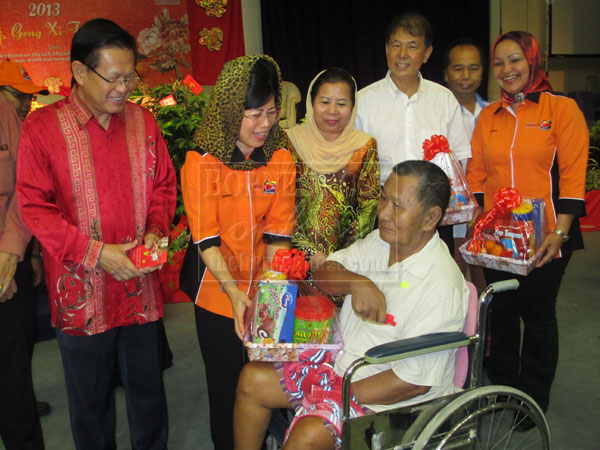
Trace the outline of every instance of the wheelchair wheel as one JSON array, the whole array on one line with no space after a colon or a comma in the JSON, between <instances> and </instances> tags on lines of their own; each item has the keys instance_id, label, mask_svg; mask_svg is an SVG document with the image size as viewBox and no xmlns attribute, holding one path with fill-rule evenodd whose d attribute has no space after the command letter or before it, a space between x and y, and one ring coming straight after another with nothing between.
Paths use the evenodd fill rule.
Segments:
<instances>
[{"instance_id":1,"label":"wheelchair wheel","mask_svg":"<svg viewBox=\"0 0 600 450\"><path fill-rule=\"evenodd\" d=\"M430 449L508 449L536 449L545 450L550 449L551 441L548 424L540 408L527 394L514 388L503 386L485 386L466 391L450 402L433 417L423 428L414 442L413 450Z\"/></svg>"}]
</instances>

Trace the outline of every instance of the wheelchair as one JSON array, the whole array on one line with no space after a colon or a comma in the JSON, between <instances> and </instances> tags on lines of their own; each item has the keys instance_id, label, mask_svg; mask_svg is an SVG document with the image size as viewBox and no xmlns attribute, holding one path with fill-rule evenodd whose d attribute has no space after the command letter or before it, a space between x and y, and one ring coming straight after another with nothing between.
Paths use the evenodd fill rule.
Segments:
<instances>
[{"instance_id":1,"label":"wheelchair","mask_svg":"<svg viewBox=\"0 0 600 450\"><path fill-rule=\"evenodd\" d=\"M343 423L342 448L356 450L369 449L373 450L470 449L545 449L551 449L551 438L547 421L541 409L529 395L515 388L497 385L481 386L485 343L487 309L494 293L516 289L519 282L513 279L490 284L478 298L474 286L469 283L472 292L464 332L439 333L407 339L381 345L370 349L350 366L344 375L343 388ZM455 384L466 389L450 395L429 401L353 418L349 414L349 395L352 376L364 365L383 363L454 348L457 349L457 374ZM527 423L528 431L522 431L518 428Z\"/></svg>"}]
</instances>

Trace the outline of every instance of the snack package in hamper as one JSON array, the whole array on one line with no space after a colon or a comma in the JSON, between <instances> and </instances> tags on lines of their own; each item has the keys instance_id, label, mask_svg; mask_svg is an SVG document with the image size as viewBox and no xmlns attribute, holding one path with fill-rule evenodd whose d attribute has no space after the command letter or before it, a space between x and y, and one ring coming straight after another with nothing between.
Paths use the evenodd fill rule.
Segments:
<instances>
[{"instance_id":1,"label":"snack package in hamper","mask_svg":"<svg viewBox=\"0 0 600 450\"><path fill-rule=\"evenodd\" d=\"M296 302L298 287L294 279L305 278L308 270L308 264L303 252L296 250L287 250L281 249L276 252L270 268L266 268L263 272L256 288L254 313L251 319L250 333L252 342L266 344L283 342L292 343Z\"/></svg>"},{"instance_id":2,"label":"snack package in hamper","mask_svg":"<svg viewBox=\"0 0 600 450\"><path fill-rule=\"evenodd\" d=\"M331 344L333 337L333 320L335 309L335 305L331 299L306 282L299 282L299 297L297 298L293 334L293 343L321 344Z\"/></svg>"},{"instance_id":3,"label":"snack package in hamper","mask_svg":"<svg viewBox=\"0 0 600 450\"><path fill-rule=\"evenodd\" d=\"M523 198L516 188L501 188L494 196L494 208L478 218L474 228L473 239L461 248L461 252L469 264L482 265L486 267L525 275L532 270L538 250L544 240L544 200L535 198Z\"/></svg>"},{"instance_id":4,"label":"snack package in hamper","mask_svg":"<svg viewBox=\"0 0 600 450\"><path fill-rule=\"evenodd\" d=\"M440 225L449 225L468 222L472 220L475 212L478 206L474 196L470 190L467 183L462 166L450 148L447 139L442 135L433 135L430 139L426 139L422 146L424 153L424 160L429 161L435 164L443 170L449 178L451 189L451 195L449 205L447 209Z\"/></svg>"}]
</instances>

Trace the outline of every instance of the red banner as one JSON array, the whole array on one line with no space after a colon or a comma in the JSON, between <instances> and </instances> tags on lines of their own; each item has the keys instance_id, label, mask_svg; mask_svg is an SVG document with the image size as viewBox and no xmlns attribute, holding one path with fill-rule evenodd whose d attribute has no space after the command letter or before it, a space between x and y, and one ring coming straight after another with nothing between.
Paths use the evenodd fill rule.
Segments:
<instances>
[{"instance_id":1,"label":"red banner","mask_svg":"<svg viewBox=\"0 0 600 450\"><path fill-rule=\"evenodd\" d=\"M189 21L186 0L121 0L114 2L102 2L95 0L61 0L47 3L38 1L3 0L0 18L0 58L10 58L22 63L36 83L45 85L52 89L62 84L69 87L71 78L70 63L70 46L73 35L81 25L92 18L103 17L114 21L131 33L137 42L141 57L138 68L147 84L170 83L177 77L183 78L191 72ZM193 5L194 13L202 8Z\"/></svg>"},{"instance_id":2,"label":"red banner","mask_svg":"<svg viewBox=\"0 0 600 450\"><path fill-rule=\"evenodd\" d=\"M230 60L245 54L241 5L241 0L218 1L202 0L187 0L190 26L190 36L192 51L192 62L194 75L200 84L207 85L214 85L223 65ZM213 6L227 4L219 10ZM209 6L200 7L196 4L198 3Z\"/></svg>"}]
</instances>

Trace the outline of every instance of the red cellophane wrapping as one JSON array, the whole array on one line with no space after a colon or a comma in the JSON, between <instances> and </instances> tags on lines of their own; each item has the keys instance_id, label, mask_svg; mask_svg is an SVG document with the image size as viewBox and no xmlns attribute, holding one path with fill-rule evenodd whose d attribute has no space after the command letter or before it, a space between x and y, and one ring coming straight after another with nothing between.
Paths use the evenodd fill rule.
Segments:
<instances>
[{"instance_id":1,"label":"red cellophane wrapping","mask_svg":"<svg viewBox=\"0 0 600 450\"><path fill-rule=\"evenodd\" d=\"M494 196L494 207L489 211L478 218L474 227L473 238L459 248L467 263L523 275L527 275L534 267L537 257L537 250L543 241L544 219L544 201L540 199L533 199L523 198L516 188L500 188Z\"/></svg>"},{"instance_id":2,"label":"red cellophane wrapping","mask_svg":"<svg viewBox=\"0 0 600 450\"><path fill-rule=\"evenodd\" d=\"M449 179L451 187L451 193L450 202L440 225L449 225L468 222L472 220L475 212L478 206L474 196L468 187L462 166L454 154L450 149L447 139L442 135L433 135L430 139L426 139L423 144L424 156L423 160L430 161L438 166L445 172Z\"/></svg>"}]
</instances>

